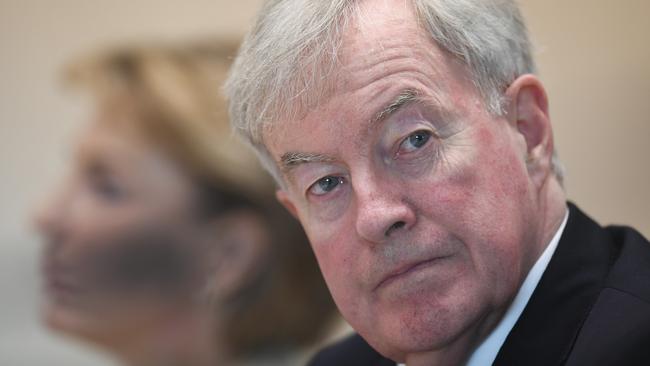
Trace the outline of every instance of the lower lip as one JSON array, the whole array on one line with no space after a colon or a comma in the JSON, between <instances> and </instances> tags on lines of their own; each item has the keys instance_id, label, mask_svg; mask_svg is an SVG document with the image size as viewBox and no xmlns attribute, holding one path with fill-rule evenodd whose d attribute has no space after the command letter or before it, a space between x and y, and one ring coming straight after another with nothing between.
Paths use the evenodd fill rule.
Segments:
<instances>
[{"instance_id":1,"label":"lower lip","mask_svg":"<svg viewBox=\"0 0 650 366\"><path fill-rule=\"evenodd\" d=\"M46 278L45 285L45 289L47 294L55 297L76 292L76 288L73 286L65 282L55 278Z\"/></svg>"},{"instance_id":2,"label":"lower lip","mask_svg":"<svg viewBox=\"0 0 650 366\"><path fill-rule=\"evenodd\" d=\"M382 281L377 287L377 289L387 286L395 282L406 278L430 267L438 264L442 259L447 257L438 257L432 259L421 262L418 263L404 271L394 275L390 276Z\"/></svg>"},{"instance_id":3,"label":"lower lip","mask_svg":"<svg viewBox=\"0 0 650 366\"><path fill-rule=\"evenodd\" d=\"M75 293L80 292L81 289L73 280L70 273L60 270L53 266L47 266L46 264L43 273L45 292L52 297L58 297Z\"/></svg>"}]
</instances>

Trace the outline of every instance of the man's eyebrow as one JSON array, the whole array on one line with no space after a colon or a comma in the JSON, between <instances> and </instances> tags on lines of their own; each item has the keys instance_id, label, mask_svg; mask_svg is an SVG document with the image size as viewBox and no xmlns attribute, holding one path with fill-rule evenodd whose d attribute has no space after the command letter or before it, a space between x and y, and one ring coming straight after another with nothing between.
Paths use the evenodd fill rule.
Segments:
<instances>
[{"instance_id":1,"label":"man's eyebrow","mask_svg":"<svg viewBox=\"0 0 650 366\"><path fill-rule=\"evenodd\" d=\"M413 89L406 89L401 91L393 101L380 111L376 114L372 121L375 123L383 121L396 112L401 108L410 103L418 99L418 92Z\"/></svg>"},{"instance_id":2,"label":"man's eyebrow","mask_svg":"<svg viewBox=\"0 0 650 366\"><path fill-rule=\"evenodd\" d=\"M333 157L327 155L321 154L312 153L296 152L287 152L281 156L280 161L280 167L282 172L286 173L290 171L296 167L302 164L310 163L314 163L331 162L335 160Z\"/></svg>"}]
</instances>

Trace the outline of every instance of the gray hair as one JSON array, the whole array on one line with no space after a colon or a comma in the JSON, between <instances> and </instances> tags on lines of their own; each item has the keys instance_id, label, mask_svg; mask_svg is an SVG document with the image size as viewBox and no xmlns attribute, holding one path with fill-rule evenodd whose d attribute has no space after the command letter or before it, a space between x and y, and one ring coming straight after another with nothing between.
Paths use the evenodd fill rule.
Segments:
<instances>
[{"instance_id":1,"label":"gray hair","mask_svg":"<svg viewBox=\"0 0 650 366\"><path fill-rule=\"evenodd\" d=\"M230 115L233 128L253 146L266 169L282 184L281 175L263 140L265 131L281 119L294 120L316 105L332 91L330 75L336 66L343 32L355 16L359 0L268 0L260 12L256 24L243 42L225 86L230 105ZM505 109L504 90L520 75L536 72L526 28L520 12L514 0L411 0L420 22L439 47L460 60L467 66L473 83L482 96L488 111L495 115L504 115ZM555 174L561 183L564 173L554 150L552 163Z\"/></svg>"}]
</instances>

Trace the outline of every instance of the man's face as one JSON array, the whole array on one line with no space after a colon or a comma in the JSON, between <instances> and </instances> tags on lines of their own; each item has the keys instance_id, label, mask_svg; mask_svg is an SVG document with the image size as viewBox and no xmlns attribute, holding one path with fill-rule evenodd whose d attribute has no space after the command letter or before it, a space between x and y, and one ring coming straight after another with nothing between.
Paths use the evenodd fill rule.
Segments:
<instances>
[{"instance_id":1,"label":"man's face","mask_svg":"<svg viewBox=\"0 0 650 366\"><path fill-rule=\"evenodd\" d=\"M404 2L364 2L361 10L366 16L347 31L341 57L342 69L338 75L334 94L302 119L285 123L266 134L267 146L282 169L287 188L278 196L300 219L310 239L329 288L344 317L372 346L391 358L402 361L407 354L436 350L462 339L472 342L498 321L536 257L531 248L539 235L535 228L535 193L525 165L526 143L508 119L489 115L463 66L426 39Z\"/></svg>"}]
</instances>

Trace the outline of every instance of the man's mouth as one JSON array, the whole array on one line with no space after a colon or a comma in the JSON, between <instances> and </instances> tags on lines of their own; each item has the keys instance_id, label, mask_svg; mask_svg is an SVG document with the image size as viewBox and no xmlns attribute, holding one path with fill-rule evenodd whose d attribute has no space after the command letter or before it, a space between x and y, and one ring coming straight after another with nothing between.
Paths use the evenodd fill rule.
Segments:
<instances>
[{"instance_id":1,"label":"man's mouth","mask_svg":"<svg viewBox=\"0 0 650 366\"><path fill-rule=\"evenodd\" d=\"M375 288L374 291L387 286L394 282L409 276L418 272L425 269L435 265L440 261L448 257L449 256L441 256L419 261L409 262L398 266L394 269L390 271L382 277L382 279Z\"/></svg>"}]
</instances>

